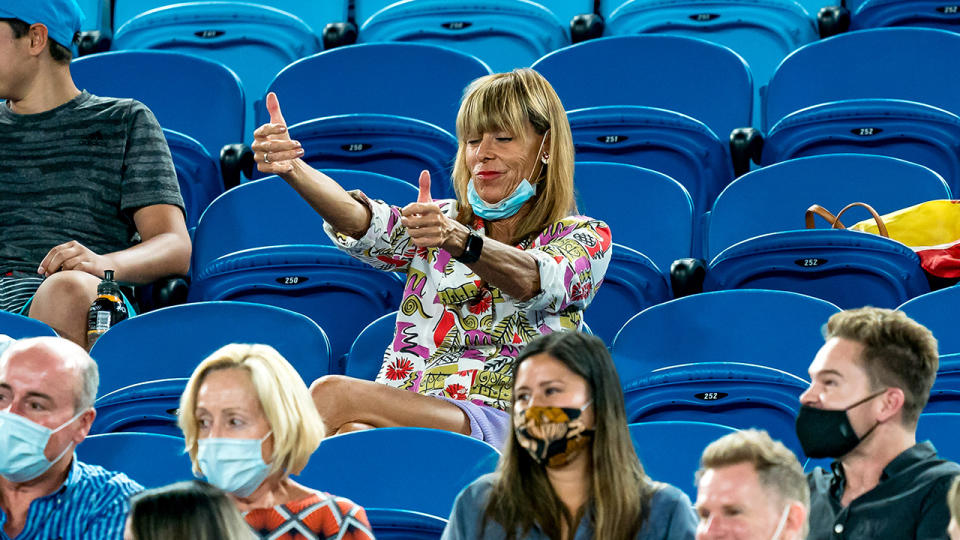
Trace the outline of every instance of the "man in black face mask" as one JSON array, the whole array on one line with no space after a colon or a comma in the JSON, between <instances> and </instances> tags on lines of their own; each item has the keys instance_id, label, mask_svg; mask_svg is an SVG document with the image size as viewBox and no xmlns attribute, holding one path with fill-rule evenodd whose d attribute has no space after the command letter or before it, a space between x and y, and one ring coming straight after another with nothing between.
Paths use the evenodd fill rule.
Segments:
<instances>
[{"instance_id":1,"label":"man in black face mask","mask_svg":"<svg viewBox=\"0 0 960 540\"><path fill-rule=\"evenodd\" d=\"M916 422L928 399L938 366L937 343L930 331L897 311L869 307L841 312L831 317L826 327L826 341L809 368L812 385L800 398L802 407L797 419L797 433L807 457L836 457L829 472L819 467L808 475L811 496L809 540L890 538L903 539L946 539L945 532L950 516L945 497L953 477L960 472L958 464L939 459L931 442L916 443Z\"/></svg>"}]
</instances>

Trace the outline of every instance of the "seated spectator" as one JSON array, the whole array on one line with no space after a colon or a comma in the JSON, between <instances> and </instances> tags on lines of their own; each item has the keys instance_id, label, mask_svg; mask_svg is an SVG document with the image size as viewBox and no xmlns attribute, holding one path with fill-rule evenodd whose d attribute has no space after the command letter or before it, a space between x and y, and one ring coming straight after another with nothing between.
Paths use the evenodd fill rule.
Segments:
<instances>
[{"instance_id":1,"label":"seated spectator","mask_svg":"<svg viewBox=\"0 0 960 540\"><path fill-rule=\"evenodd\" d=\"M780 442L772 440L766 432L751 429L732 433L712 442L703 452L700 469L697 474L698 489L696 507L700 520L697 530L696 540L720 540L730 538L741 540L805 540L807 532L807 516L809 505L809 491L803 469L795 455Z\"/></svg>"},{"instance_id":2,"label":"seated spectator","mask_svg":"<svg viewBox=\"0 0 960 540\"><path fill-rule=\"evenodd\" d=\"M196 474L203 474L209 482L228 493L258 538L283 539L287 538L365 540L373 538L364 510L348 500L303 486L293 481L289 475L301 472L323 437L324 426L304 383L292 366L270 346L231 344L223 347L201 362L192 375L181 399L179 422Z\"/></svg>"},{"instance_id":3,"label":"seated spectator","mask_svg":"<svg viewBox=\"0 0 960 540\"><path fill-rule=\"evenodd\" d=\"M458 152L452 170L456 200L432 200L430 173L421 172L419 199L402 208L371 200L359 192L346 193L335 180L307 166L299 142L290 140L275 94L266 96L272 122L256 129L253 147L260 172L281 175L326 221L325 228L337 247L381 270L406 273L407 285L396 322L395 337L385 352L377 383L332 375L316 380L310 390L330 433L389 426L421 426L464 433L500 446L510 428L507 414L516 358L523 346L539 334L582 328L582 313L596 293L611 257L611 232L604 222L577 215L574 197L572 136L563 106L549 83L533 70L525 69L478 78L466 90L457 119Z\"/></svg>"},{"instance_id":4,"label":"seated spectator","mask_svg":"<svg viewBox=\"0 0 960 540\"><path fill-rule=\"evenodd\" d=\"M74 450L85 438L97 414L93 407L99 379L97 365L81 347L62 338L40 337L12 342L0 356L0 522L2 539L86 539L117 538L122 537L129 495L142 490L141 486L124 475L78 461Z\"/></svg>"},{"instance_id":5,"label":"seated spectator","mask_svg":"<svg viewBox=\"0 0 960 540\"><path fill-rule=\"evenodd\" d=\"M84 17L75 0L0 1L0 101L0 150L0 274L0 309L25 314L49 324L63 337L87 347L87 314L105 270L114 270L115 280L132 284L147 283L171 274L186 274L191 251L177 179L167 144L154 116L143 104L129 99L102 98L77 89L70 74L71 48Z\"/></svg>"},{"instance_id":6,"label":"seated spectator","mask_svg":"<svg viewBox=\"0 0 960 540\"><path fill-rule=\"evenodd\" d=\"M123 538L129 540L252 540L254 536L236 507L223 491L203 481L187 481L145 491L134 496L130 503L130 514L127 520Z\"/></svg>"},{"instance_id":7,"label":"seated spectator","mask_svg":"<svg viewBox=\"0 0 960 540\"><path fill-rule=\"evenodd\" d=\"M513 429L496 472L480 477L459 494L443 536L445 540L573 538L675 540L692 538L697 524L688 497L674 486L652 481L645 474L635 452L627 426L622 389L612 360L601 339L576 332L559 332L532 341L518 356L512 397Z\"/></svg>"},{"instance_id":8,"label":"seated spectator","mask_svg":"<svg viewBox=\"0 0 960 540\"><path fill-rule=\"evenodd\" d=\"M954 479L948 494L948 502L950 513L950 519L948 528L948 532L950 540L960 540L960 523L957 522L960 517L960 475Z\"/></svg>"},{"instance_id":9,"label":"seated spectator","mask_svg":"<svg viewBox=\"0 0 960 540\"><path fill-rule=\"evenodd\" d=\"M826 325L826 343L818 352L809 369L812 385L800 396L801 408L797 420L797 435L808 458L834 457L830 472L818 467L808 475L811 496L809 540L883 538L912 539L943 538L950 519L945 496L960 466L940 458L930 441L916 443L916 426L920 414L926 404L938 367L937 343L931 332L899 311L868 307L836 313Z\"/></svg>"}]
</instances>

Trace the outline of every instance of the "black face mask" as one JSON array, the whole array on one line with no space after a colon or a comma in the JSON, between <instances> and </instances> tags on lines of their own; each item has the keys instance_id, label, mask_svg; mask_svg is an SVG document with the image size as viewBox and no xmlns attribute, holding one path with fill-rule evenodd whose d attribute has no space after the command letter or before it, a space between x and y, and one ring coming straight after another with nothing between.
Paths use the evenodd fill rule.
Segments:
<instances>
[{"instance_id":1,"label":"black face mask","mask_svg":"<svg viewBox=\"0 0 960 540\"><path fill-rule=\"evenodd\" d=\"M879 423L874 424L862 437L857 435L847 416L847 411L864 403L884 393L886 389L868 396L844 409L832 410L826 410L802 405L796 420L796 432L801 445L806 456L812 458L838 458L845 455L857 447L861 441L871 434Z\"/></svg>"}]
</instances>

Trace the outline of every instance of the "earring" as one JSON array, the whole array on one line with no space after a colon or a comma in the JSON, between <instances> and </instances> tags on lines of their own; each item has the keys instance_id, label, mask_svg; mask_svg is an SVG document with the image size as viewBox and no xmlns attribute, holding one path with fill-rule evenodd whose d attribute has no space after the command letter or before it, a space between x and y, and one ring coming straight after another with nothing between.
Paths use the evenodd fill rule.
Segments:
<instances>
[{"instance_id":1,"label":"earring","mask_svg":"<svg viewBox=\"0 0 960 540\"><path fill-rule=\"evenodd\" d=\"M546 153L545 152L542 156L541 161L544 164L548 164L549 159L549 155Z\"/></svg>"}]
</instances>

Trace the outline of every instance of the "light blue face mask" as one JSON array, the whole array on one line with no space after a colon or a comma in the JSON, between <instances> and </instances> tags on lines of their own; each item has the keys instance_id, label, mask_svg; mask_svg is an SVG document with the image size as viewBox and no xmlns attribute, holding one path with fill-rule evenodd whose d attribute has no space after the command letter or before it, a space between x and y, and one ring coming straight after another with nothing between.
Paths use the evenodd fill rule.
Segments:
<instances>
[{"instance_id":1,"label":"light blue face mask","mask_svg":"<svg viewBox=\"0 0 960 540\"><path fill-rule=\"evenodd\" d=\"M87 410L83 410L54 430L7 411L0 412L0 475L14 483L26 482L37 478L48 470L74 447L72 441L54 460L47 460L44 451L51 436L80 417Z\"/></svg>"},{"instance_id":2,"label":"light blue face mask","mask_svg":"<svg viewBox=\"0 0 960 540\"><path fill-rule=\"evenodd\" d=\"M475 188L474 181L471 177L467 187L467 198L474 213L485 220L494 221L515 215L524 204L536 194L536 187L527 178L523 178L511 194L495 204L489 204L480 197ZM537 156L541 155L548 130L544 134ZM536 160L528 176L532 176L537 164Z\"/></svg>"},{"instance_id":3,"label":"light blue face mask","mask_svg":"<svg viewBox=\"0 0 960 540\"><path fill-rule=\"evenodd\" d=\"M271 467L262 460L262 442L273 433L271 432L260 439L205 438L199 440L197 458L200 468L209 482L221 489L242 498L251 495L269 475Z\"/></svg>"}]
</instances>

